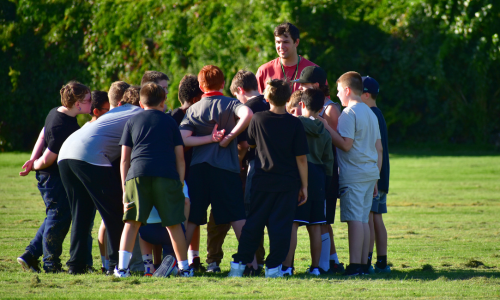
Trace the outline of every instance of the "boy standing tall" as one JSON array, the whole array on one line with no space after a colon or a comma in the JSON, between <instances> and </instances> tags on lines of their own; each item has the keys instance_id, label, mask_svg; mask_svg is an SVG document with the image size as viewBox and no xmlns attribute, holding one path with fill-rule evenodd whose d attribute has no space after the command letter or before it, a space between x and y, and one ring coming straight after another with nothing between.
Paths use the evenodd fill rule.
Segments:
<instances>
[{"instance_id":1,"label":"boy standing tall","mask_svg":"<svg viewBox=\"0 0 500 300\"><path fill-rule=\"evenodd\" d=\"M300 206L307 201L308 174L307 161L308 147L305 132L300 120L287 113L285 106L290 97L290 89L287 82L280 80L270 80L265 91L265 98L270 102L270 110L256 113L252 120L248 130L248 144L257 148L257 156L255 160L256 171L252 179L250 210L247 222L243 228L238 250L234 256L229 277L241 277L247 264L251 263L262 238L264 228L267 224L270 241L270 252L266 259L266 277L282 277L281 265L288 253L293 222L297 201Z\"/></svg>"},{"instance_id":2,"label":"boy standing tall","mask_svg":"<svg viewBox=\"0 0 500 300\"><path fill-rule=\"evenodd\" d=\"M377 252L377 260L374 271L377 273L390 273L390 268L387 264L387 231L381 214L387 213L386 199L389 188L389 177L390 171L388 145L388 135L386 122L382 113L376 104L376 99L379 92L379 85L377 81L368 76L363 78L363 94L360 96L364 103L368 105L377 117L378 121L383 149L383 154L382 167L380 173L380 178L377 184L378 188L378 195L374 195L370 216L369 224L370 228L370 242L368 262L370 266L370 273L372 270L371 263L374 245L376 240Z\"/></svg>"},{"instance_id":3,"label":"boy standing tall","mask_svg":"<svg viewBox=\"0 0 500 300\"><path fill-rule=\"evenodd\" d=\"M341 221L348 223L348 231L350 263L343 275L360 275L368 271L367 261L370 236L370 232L368 224L373 195L377 192L376 184L382 164L382 146L377 118L367 105L361 99L363 88L362 76L355 72L346 72L337 81L338 96L341 101L342 105L346 107L341 114L338 124L338 133L333 130L331 132L333 142L338 150Z\"/></svg>"}]
</instances>

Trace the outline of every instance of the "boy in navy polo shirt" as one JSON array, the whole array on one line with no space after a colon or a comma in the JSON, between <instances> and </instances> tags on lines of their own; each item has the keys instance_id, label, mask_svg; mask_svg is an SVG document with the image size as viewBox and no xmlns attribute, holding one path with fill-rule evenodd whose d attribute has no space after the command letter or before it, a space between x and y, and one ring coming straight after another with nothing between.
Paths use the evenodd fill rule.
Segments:
<instances>
[{"instance_id":1,"label":"boy in navy polo shirt","mask_svg":"<svg viewBox=\"0 0 500 300\"><path fill-rule=\"evenodd\" d=\"M376 240L377 252L377 260L374 272L379 273L390 273L390 268L387 264L387 231L381 214L387 213L386 199L389 188L389 179L390 169L388 147L388 135L386 121L381 111L376 104L376 98L379 92L379 85L376 80L368 76L362 77L363 81L363 94L360 96L364 103L368 105L375 114L378 120L383 150L382 167L380 173L380 178L377 183L378 193L373 199L369 222L370 230L370 243L368 256L369 272L372 273L373 269L371 263L374 245Z\"/></svg>"},{"instance_id":2,"label":"boy in navy polo shirt","mask_svg":"<svg viewBox=\"0 0 500 300\"><path fill-rule=\"evenodd\" d=\"M180 275L186 277L193 277L193 270L189 268L187 257L187 246L181 223L185 220L184 211L184 195L182 190L185 172L182 138L175 122L171 116L164 114L165 91L160 85L152 82L143 85L140 94L140 102L145 111L129 119L126 123L120 143L122 147L121 172L124 194L124 217L125 224L122 234L120 245L118 269L115 270L115 277L126 277L131 276L128 267L136 237L141 224L146 224L153 206L157 209L163 226L167 227L179 265Z\"/></svg>"},{"instance_id":3,"label":"boy in navy polo shirt","mask_svg":"<svg viewBox=\"0 0 500 300\"><path fill-rule=\"evenodd\" d=\"M289 251L292 228L296 207L305 203L307 199L308 176L307 161L306 155L309 151L305 132L301 121L286 112L286 104L290 97L290 86L284 81L275 79L268 82L264 95L270 104L270 110L256 113L253 118L248 129L248 145L256 147L255 172L252 181L250 196L250 209L248 220L243 229L237 252L234 256L229 277L241 277L252 260L262 238L264 227L267 226L270 240L270 252L266 259L266 265L265 276L271 278L283 276L281 266Z\"/></svg>"}]
</instances>

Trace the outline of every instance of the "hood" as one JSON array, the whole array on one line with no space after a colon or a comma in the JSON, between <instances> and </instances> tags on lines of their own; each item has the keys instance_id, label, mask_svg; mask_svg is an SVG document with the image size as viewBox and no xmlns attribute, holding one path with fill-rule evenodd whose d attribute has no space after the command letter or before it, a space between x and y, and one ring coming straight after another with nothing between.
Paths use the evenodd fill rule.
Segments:
<instances>
[{"instance_id":1,"label":"hood","mask_svg":"<svg viewBox=\"0 0 500 300\"><path fill-rule=\"evenodd\" d=\"M316 119L312 119L307 117L299 116L299 118L301 121L305 130L306 134L311 136L314 137L319 137L325 130L323 123L320 120Z\"/></svg>"}]
</instances>

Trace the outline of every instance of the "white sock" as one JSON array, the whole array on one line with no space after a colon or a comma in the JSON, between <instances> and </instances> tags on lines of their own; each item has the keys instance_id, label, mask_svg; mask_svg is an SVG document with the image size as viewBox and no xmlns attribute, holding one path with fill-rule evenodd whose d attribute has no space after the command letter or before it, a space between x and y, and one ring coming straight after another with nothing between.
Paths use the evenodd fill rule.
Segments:
<instances>
[{"instance_id":1,"label":"white sock","mask_svg":"<svg viewBox=\"0 0 500 300\"><path fill-rule=\"evenodd\" d=\"M184 260L186 261L179 261L178 264L180 269L182 270L186 270L190 267L189 266L188 260Z\"/></svg>"},{"instance_id":2,"label":"white sock","mask_svg":"<svg viewBox=\"0 0 500 300\"><path fill-rule=\"evenodd\" d=\"M336 261L334 262L337 264L339 264L339 262L338 258L337 253L332 254L330 256L330 260Z\"/></svg>"},{"instance_id":3,"label":"white sock","mask_svg":"<svg viewBox=\"0 0 500 300\"><path fill-rule=\"evenodd\" d=\"M133 254L127 251L119 251L119 258L118 269L127 269L129 265L132 255Z\"/></svg>"},{"instance_id":4,"label":"white sock","mask_svg":"<svg viewBox=\"0 0 500 300\"><path fill-rule=\"evenodd\" d=\"M142 255L143 262L148 261L146 260L151 260L152 262L153 257L152 259L152 254L144 254L146 255Z\"/></svg>"},{"instance_id":5,"label":"white sock","mask_svg":"<svg viewBox=\"0 0 500 300\"><path fill-rule=\"evenodd\" d=\"M329 233L326 233L321 236L322 242L321 254L319 263L319 267L321 267L324 271L328 271L329 270L330 246L331 246Z\"/></svg>"},{"instance_id":6,"label":"white sock","mask_svg":"<svg viewBox=\"0 0 500 300\"><path fill-rule=\"evenodd\" d=\"M106 262L105 256L101 256L102 266L103 268L107 268L106 267L105 260Z\"/></svg>"},{"instance_id":7,"label":"white sock","mask_svg":"<svg viewBox=\"0 0 500 300\"><path fill-rule=\"evenodd\" d=\"M105 260L105 264L104 268L107 270L109 270L109 259L107 260Z\"/></svg>"},{"instance_id":8,"label":"white sock","mask_svg":"<svg viewBox=\"0 0 500 300\"><path fill-rule=\"evenodd\" d=\"M193 250L188 250L188 260L190 264L193 263L193 259L196 257L199 257L199 251Z\"/></svg>"}]
</instances>

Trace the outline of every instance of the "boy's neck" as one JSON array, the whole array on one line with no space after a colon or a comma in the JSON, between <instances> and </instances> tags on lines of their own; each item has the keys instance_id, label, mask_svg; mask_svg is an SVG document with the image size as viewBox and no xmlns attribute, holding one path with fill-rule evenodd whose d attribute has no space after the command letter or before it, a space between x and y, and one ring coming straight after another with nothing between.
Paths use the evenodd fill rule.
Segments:
<instances>
[{"instance_id":1,"label":"boy's neck","mask_svg":"<svg viewBox=\"0 0 500 300\"><path fill-rule=\"evenodd\" d=\"M276 106L272 104L269 101L270 107L270 111L276 114L287 114L286 108L285 104L284 106Z\"/></svg>"},{"instance_id":2,"label":"boy's neck","mask_svg":"<svg viewBox=\"0 0 500 300\"><path fill-rule=\"evenodd\" d=\"M144 106L144 108L142 109L147 110L157 110L163 112L163 109L164 107L160 105L154 107Z\"/></svg>"},{"instance_id":3,"label":"boy's neck","mask_svg":"<svg viewBox=\"0 0 500 300\"><path fill-rule=\"evenodd\" d=\"M356 95L354 95L349 98L349 102L348 106L350 106L354 104L360 103L364 103L361 99L361 97Z\"/></svg>"},{"instance_id":4,"label":"boy's neck","mask_svg":"<svg viewBox=\"0 0 500 300\"><path fill-rule=\"evenodd\" d=\"M318 119L319 115L319 112L312 112L308 110L305 108L303 108L302 111L302 116L305 117L309 118L312 117L315 119Z\"/></svg>"},{"instance_id":5,"label":"boy's neck","mask_svg":"<svg viewBox=\"0 0 500 300\"><path fill-rule=\"evenodd\" d=\"M192 104L193 103L184 102L180 108L181 110L186 111Z\"/></svg>"},{"instance_id":6,"label":"boy's neck","mask_svg":"<svg viewBox=\"0 0 500 300\"><path fill-rule=\"evenodd\" d=\"M376 102L377 101L370 98L369 98L364 101L363 102L370 107L377 107Z\"/></svg>"},{"instance_id":7,"label":"boy's neck","mask_svg":"<svg viewBox=\"0 0 500 300\"><path fill-rule=\"evenodd\" d=\"M245 102L250 100L250 99L261 95L258 90L252 90L254 91L247 92L246 91L244 95L243 95L246 101Z\"/></svg>"}]
</instances>

